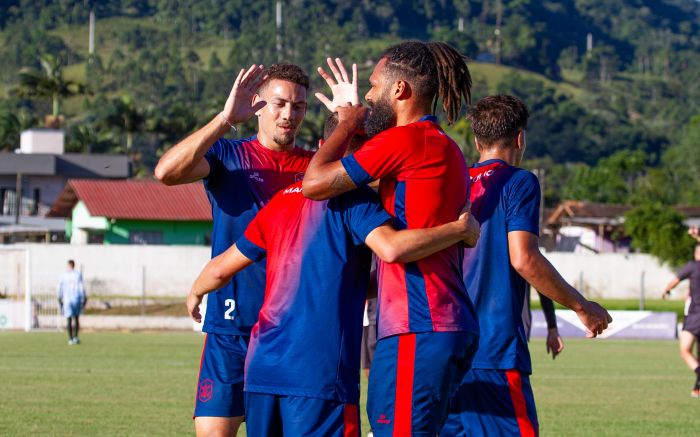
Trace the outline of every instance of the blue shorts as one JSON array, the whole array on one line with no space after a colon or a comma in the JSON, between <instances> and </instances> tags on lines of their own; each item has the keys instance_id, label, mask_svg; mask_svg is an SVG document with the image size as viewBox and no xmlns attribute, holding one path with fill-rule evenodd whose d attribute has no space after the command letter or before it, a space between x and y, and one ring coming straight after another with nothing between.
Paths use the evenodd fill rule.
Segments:
<instances>
[{"instance_id":1,"label":"blue shorts","mask_svg":"<svg viewBox=\"0 0 700 437\"><path fill-rule=\"evenodd\" d=\"M370 373L367 408L370 425L375 436L396 435L436 435L447 415L448 400L470 366L478 344L478 336L464 332L426 332L402 334L384 338L378 341Z\"/></svg>"},{"instance_id":2,"label":"blue shorts","mask_svg":"<svg viewBox=\"0 0 700 437\"><path fill-rule=\"evenodd\" d=\"M205 338L200 367L194 413L194 417L233 417L244 416L244 396L243 392L245 359L249 340L249 336L241 336L209 333Z\"/></svg>"},{"instance_id":3,"label":"blue shorts","mask_svg":"<svg viewBox=\"0 0 700 437\"><path fill-rule=\"evenodd\" d=\"M465 376L463 381L451 402L449 419L440 433L440 437L493 436L499 435L516 436L539 436L539 430L533 394L528 375L515 370L472 369Z\"/></svg>"},{"instance_id":4,"label":"blue shorts","mask_svg":"<svg viewBox=\"0 0 700 437\"><path fill-rule=\"evenodd\" d=\"M246 408L249 413L246 418L246 428L248 435L258 437L295 436L343 437L360 437L360 429L359 404L345 404L340 402L316 398L255 393L246 392Z\"/></svg>"},{"instance_id":5,"label":"blue shorts","mask_svg":"<svg viewBox=\"0 0 700 437\"><path fill-rule=\"evenodd\" d=\"M72 317L76 317L80 315L82 308L81 301L76 301L74 302L64 302L63 307L63 313L64 317L68 318Z\"/></svg>"}]
</instances>

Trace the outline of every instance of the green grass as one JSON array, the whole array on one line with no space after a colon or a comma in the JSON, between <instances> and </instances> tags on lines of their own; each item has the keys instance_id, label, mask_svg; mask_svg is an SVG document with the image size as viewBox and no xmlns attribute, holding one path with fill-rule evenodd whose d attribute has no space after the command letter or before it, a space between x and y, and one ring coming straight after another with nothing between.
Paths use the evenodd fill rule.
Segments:
<instances>
[{"instance_id":1,"label":"green grass","mask_svg":"<svg viewBox=\"0 0 700 437\"><path fill-rule=\"evenodd\" d=\"M202 335L191 333L86 333L80 346L67 346L65 336L58 333L0 333L0 436L48 435L153 436L192 435L193 425L191 419L194 391L202 341ZM543 436L623 436L694 435L700 401L688 397L693 375L678 358L676 341L626 341L569 339L561 356L554 361L545 355L543 342L537 339L531 343L534 371L532 379ZM369 429L363 416L363 432ZM366 382L363 377L363 395L366 391Z\"/></svg>"}]
</instances>

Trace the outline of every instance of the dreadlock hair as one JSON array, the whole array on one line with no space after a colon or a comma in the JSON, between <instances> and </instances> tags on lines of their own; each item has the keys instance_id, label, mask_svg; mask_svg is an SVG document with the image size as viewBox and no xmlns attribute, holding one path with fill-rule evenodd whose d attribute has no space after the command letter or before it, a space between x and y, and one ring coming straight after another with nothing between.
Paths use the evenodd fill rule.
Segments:
<instances>
[{"instance_id":1,"label":"dreadlock hair","mask_svg":"<svg viewBox=\"0 0 700 437\"><path fill-rule=\"evenodd\" d=\"M407 41L391 47L384 52L380 59L386 59L385 67L389 76L393 78L405 80L409 82L419 99L423 99L431 102L432 113L437 110L438 100L442 101L441 109L445 112L449 125L454 124L461 111L463 98L468 105L471 101L471 76L463 56L452 47L444 42L433 42Z\"/></svg>"}]
</instances>

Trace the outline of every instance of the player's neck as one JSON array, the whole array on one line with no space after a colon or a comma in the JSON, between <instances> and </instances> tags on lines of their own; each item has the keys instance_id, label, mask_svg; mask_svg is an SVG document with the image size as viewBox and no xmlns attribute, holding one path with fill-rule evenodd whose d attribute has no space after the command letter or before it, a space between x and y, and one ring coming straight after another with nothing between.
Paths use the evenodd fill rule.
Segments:
<instances>
[{"instance_id":1,"label":"player's neck","mask_svg":"<svg viewBox=\"0 0 700 437\"><path fill-rule=\"evenodd\" d=\"M495 149L484 150L480 151L480 155L479 162L483 162L496 159L501 160L508 164L512 166L516 165L517 152L514 148L505 149L493 148Z\"/></svg>"},{"instance_id":2,"label":"player's neck","mask_svg":"<svg viewBox=\"0 0 700 437\"><path fill-rule=\"evenodd\" d=\"M425 116L430 114L430 107L426 108L421 105L407 105L403 107L399 107L396 114L397 119L396 126L404 126L409 124L414 123L419 121L421 117Z\"/></svg>"},{"instance_id":3,"label":"player's neck","mask_svg":"<svg viewBox=\"0 0 700 437\"><path fill-rule=\"evenodd\" d=\"M263 132L259 129L257 136L259 143L264 147L273 151L278 152L286 152L290 151L294 149L294 141L286 145L282 145L275 142L274 139L268 136Z\"/></svg>"}]
</instances>

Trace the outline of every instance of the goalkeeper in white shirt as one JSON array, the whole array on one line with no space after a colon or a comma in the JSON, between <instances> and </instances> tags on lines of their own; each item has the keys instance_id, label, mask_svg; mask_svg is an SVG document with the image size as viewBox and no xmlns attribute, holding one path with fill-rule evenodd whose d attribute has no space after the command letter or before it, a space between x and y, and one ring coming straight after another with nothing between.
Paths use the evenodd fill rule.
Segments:
<instances>
[{"instance_id":1,"label":"goalkeeper in white shirt","mask_svg":"<svg viewBox=\"0 0 700 437\"><path fill-rule=\"evenodd\" d=\"M75 345L81 343L78 337L79 327L79 315L84 308L87 301L83 283L82 274L75 270L75 262L72 260L68 260L68 270L62 274L59 281L57 294L59 305L63 314L67 319L67 331L69 338L68 345Z\"/></svg>"}]
</instances>

